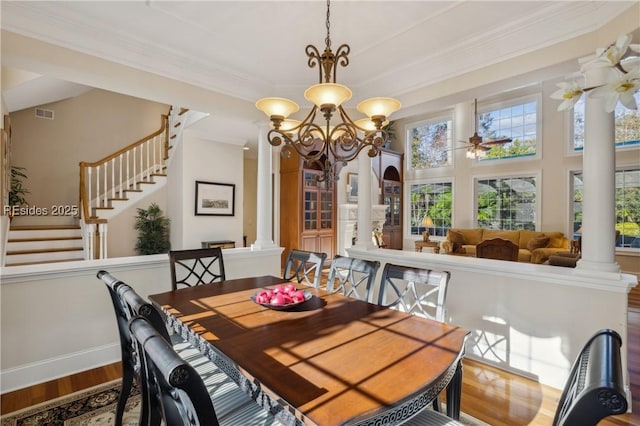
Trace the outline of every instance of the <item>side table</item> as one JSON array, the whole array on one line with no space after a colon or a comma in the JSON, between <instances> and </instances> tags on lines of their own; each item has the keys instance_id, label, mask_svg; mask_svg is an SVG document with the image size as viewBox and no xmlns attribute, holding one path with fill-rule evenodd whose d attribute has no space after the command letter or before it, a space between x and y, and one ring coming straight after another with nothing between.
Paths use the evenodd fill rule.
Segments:
<instances>
[{"instance_id":1,"label":"side table","mask_svg":"<svg viewBox=\"0 0 640 426\"><path fill-rule=\"evenodd\" d=\"M414 242L415 244L415 251L418 252L422 252L423 247L427 247L432 248L434 253L438 254L439 252L439 243L434 241L425 241L419 240Z\"/></svg>"}]
</instances>

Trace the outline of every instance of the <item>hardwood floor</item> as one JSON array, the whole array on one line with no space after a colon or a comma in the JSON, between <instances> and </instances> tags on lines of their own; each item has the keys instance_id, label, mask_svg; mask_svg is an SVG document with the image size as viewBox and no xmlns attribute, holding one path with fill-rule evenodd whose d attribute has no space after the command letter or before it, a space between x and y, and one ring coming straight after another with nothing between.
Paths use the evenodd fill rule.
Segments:
<instances>
[{"instance_id":1,"label":"hardwood floor","mask_svg":"<svg viewBox=\"0 0 640 426\"><path fill-rule=\"evenodd\" d=\"M561 391L522 377L470 360L465 360L464 365L462 404L463 411L494 426L543 425L551 425ZM3 414L118 378L121 374L119 362L99 368L5 394L0 396L0 412ZM598 424L602 426L640 425L640 285L632 290L629 298L628 323L628 341L627 348L632 392L634 396L632 403L634 413L607 418Z\"/></svg>"}]
</instances>

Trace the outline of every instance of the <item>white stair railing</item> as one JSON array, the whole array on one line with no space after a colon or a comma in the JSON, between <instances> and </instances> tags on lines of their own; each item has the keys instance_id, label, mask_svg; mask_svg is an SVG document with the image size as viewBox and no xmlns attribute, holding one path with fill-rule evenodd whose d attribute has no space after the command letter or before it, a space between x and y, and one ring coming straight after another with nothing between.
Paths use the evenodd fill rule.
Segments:
<instances>
[{"instance_id":1,"label":"white stair railing","mask_svg":"<svg viewBox=\"0 0 640 426\"><path fill-rule=\"evenodd\" d=\"M153 176L164 174L169 145L169 115L162 115L162 127L152 134L96 162L80 162L80 207L81 221L84 226L85 246L88 259L106 258L106 220L100 218L99 209L112 209L112 201L127 199L126 191L140 191L140 184L153 182Z\"/></svg>"}]
</instances>

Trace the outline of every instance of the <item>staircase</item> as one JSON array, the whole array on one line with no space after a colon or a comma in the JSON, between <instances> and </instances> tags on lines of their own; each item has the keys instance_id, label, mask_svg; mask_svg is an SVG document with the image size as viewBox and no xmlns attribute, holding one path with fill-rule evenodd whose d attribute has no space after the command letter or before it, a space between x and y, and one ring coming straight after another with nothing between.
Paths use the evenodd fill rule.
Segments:
<instances>
[{"instance_id":1,"label":"staircase","mask_svg":"<svg viewBox=\"0 0 640 426\"><path fill-rule=\"evenodd\" d=\"M162 187L166 182L166 170L169 164L171 151L182 139L182 132L185 127L205 117L205 114L172 107L167 115L163 115L161 128L150 135L96 162L80 162L80 206L77 226L63 225L12 226L9 231L4 266L13 266L40 263L60 262L87 259L107 258L107 241L106 237L108 221L115 216L128 209L139 200Z\"/></svg>"},{"instance_id":2,"label":"staircase","mask_svg":"<svg viewBox=\"0 0 640 426\"><path fill-rule=\"evenodd\" d=\"M66 225L50 225L46 226L19 226L11 227L9 231L5 261L5 266L15 266L42 263L71 261L84 259L84 250L81 230L80 226Z\"/></svg>"}]
</instances>

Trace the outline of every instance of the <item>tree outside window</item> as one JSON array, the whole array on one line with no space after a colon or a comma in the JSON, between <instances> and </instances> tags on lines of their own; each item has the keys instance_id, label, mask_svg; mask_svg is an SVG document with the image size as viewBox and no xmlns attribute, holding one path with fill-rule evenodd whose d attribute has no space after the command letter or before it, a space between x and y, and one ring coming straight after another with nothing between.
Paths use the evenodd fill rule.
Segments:
<instances>
[{"instance_id":1,"label":"tree outside window","mask_svg":"<svg viewBox=\"0 0 640 426\"><path fill-rule=\"evenodd\" d=\"M640 111L627 109L624 105L618 103L614 111L615 123L615 141L616 147L623 147L640 145ZM585 105L585 95L583 95L573 107L573 151L582 151L584 146ZM640 91L634 95L636 103L640 105Z\"/></svg>"},{"instance_id":2,"label":"tree outside window","mask_svg":"<svg viewBox=\"0 0 640 426\"><path fill-rule=\"evenodd\" d=\"M520 101L502 108L493 109L480 113L478 117L479 125L478 132L486 141L504 138L511 138L512 142L503 144L493 145L485 157L479 161L494 159L502 159L536 155L538 125L537 124L537 100L524 102Z\"/></svg>"},{"instance_id":3,"label":"tree outside window","mask_svg":"<svg viewBox=\"0 0 640 426\"><path fill-rule=\"evenodd\" d=\"M615 179L615 207L616 223L615 228L620 234L616 242L617 247L637 248L640 249L640 168L629 168L616 171ZM582 223L583 192L582 173L573 173L573 224L574 232L581 227Z\"/></svg>"},{"instance_id":4,"label":"tree outside window","mask_svg":"<svg viewBox=\"0 0 640 426\"><path fill-rule=\"evenodd\" d=\"M429 235L445 236L447 229L451 227L452 211L452 182L435 182L433 183L415 183L410 185L410 235L421 235L423 231L429 231ZM433 223L433 227L427 227L425 223L425 217L430 217Z\"/></svg>"},{"instance_id":5,"label":"tree outside window","mask_svg":"<svg viewBox=\"0 0 640 426\"><path fill-rule=\"evenodd\" d=\"M536 177L530 176L489 179L476 180L477 210L477 227L502 230L536 230L537 194Z\"/></svg>"},{"instance_id":6,"label":"tree outside window","mask_svg":"<svg viewBox=\"0 0 640 426\"><path fill-rule=\"evenodd\" d=\"M445 119L443 120L436 120L420 124L409 128L407 136L410 157L409 162L410 168L416 170L442 167L451 165L452 159L451 151L452 147L452 119Z\"/></svg>"}]
</instances>

